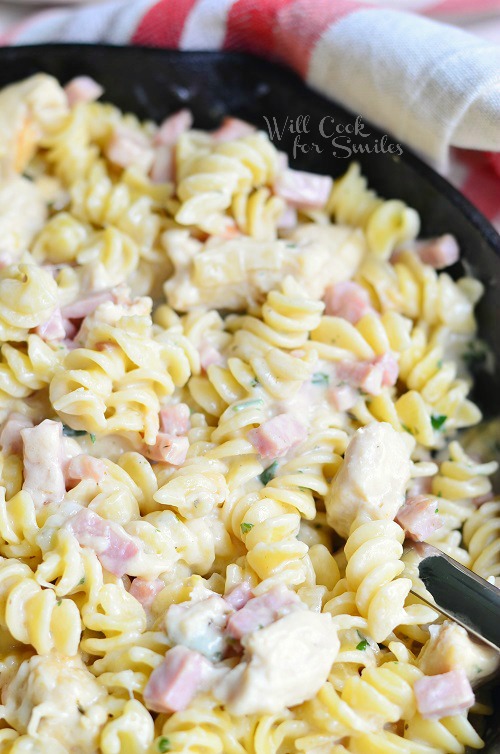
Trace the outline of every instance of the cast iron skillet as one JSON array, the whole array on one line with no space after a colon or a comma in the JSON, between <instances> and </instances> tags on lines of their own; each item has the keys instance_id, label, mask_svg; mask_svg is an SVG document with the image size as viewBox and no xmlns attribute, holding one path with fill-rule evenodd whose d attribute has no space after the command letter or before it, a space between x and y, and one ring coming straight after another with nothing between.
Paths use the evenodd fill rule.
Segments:
<instances>
[{"instance_id":1,"label":"cast iron skillet","mask_svg":"<svg viewBox=\"0 0 500 754\"><path fill-rule=\"evenodd\" d=\"M334 125L353 126L356 116L310 90L292 72L249 56L229 53L186 53L133 47L127 48L99 45L44 45L28 47L6 48L0 50L0 87L41 71L53 74L63 83L77 75L90 75L99 81L106 90L105 99L140 116L159 121L168 114L187 105L194 113L196 127L214 128L227 113L239 116L266 130L265 115L272 124L273 115L281 128L286 117L294 124L299 116L309 116L308 131L299 136L300 143L310 146L315 142L323 152L319 153L312 146L307 154L300 151L291 163L294 167L338 176L344 172L352 159L358 160L371 185L385 198L401 198L421 213L423 237L451 232L457 237L468 269L486 284L486 292L478 308L481 337L487 341L499 363L500 356L500 237L486 219L454 188L403 146L403 155L382 153L374 148L380 147L383 134L365 122L363 133L371 136L353 135L351 144L363 145L365 152L347 158L348 143L344 137L336 149L319 131L320 121L326 117L324 133L331 132ZM487 417L499 412L500 370L494 375L478 369L474 397ZM286 129L281 139L275 143L290 154L297 135ZM494 732L491 728L487 750L495 752ZM500 717L500 689L497 690L495 717ZM455 276L463 274L464 268L461 262L451 270ZM384 144L396 142L390 136Z\"/></svg>"}]
</instances>

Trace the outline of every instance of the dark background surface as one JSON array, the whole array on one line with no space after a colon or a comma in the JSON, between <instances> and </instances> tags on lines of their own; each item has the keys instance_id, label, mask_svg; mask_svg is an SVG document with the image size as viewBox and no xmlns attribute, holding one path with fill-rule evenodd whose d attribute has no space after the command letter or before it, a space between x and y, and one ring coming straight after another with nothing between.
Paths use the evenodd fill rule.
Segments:
<instances>
[{"instance_id":1,"label":"dark background surface","mask_svg":"<svg viewBox=\"0 0 500 754\"><path fill-rule=\"evenodd\" d=\"M300 115L310 115L310 132L299 137L302 144L316 143L324 150L320 155L313 150L290 160L292 167L339 176L344 172L352 160L358 160L371 186L385 198L401 198L421 214L423 237L450 232L457 236L468 270L486 284L486 292L477 309L481 336L491 346L498 366L500 354L500 238L486 219L455 189L416 157L403 144L403 155L375 153L354 154L348 160L346 149L334 148L319 132L319 122L324 116L333 117L336 124L353 124L356 116L307 88L293 73L250 56L228 53L188 53L131 47L126 48L94 45L44 45L0 49L0 87L41 71L53 74L63 83L75 76L86 74L98 80L105 88L105 99L142 117L157 121L187 105L195 115L195 127L210 128L216 127L227 113L249 120L263 130L267 130L264 115L272 121L273 115L282 125L287 115L292 123ZM500 414L500 372L497 366L494 374L478 370L473 396L487 417ZM381 144L382 133L365 122L365 131L370 137L352 137L355 144L372 149ZM295 136L287 130L276 146L291 154ZM498 728L500 719L500 689L496 689L496 714L491 722ZM455 277L465 272L461 263L450 270ZM491 753L500 751L499 744L491 741L486 750ZM395 142L390 136L386 143Z\"/></svg>"}]
</instances>

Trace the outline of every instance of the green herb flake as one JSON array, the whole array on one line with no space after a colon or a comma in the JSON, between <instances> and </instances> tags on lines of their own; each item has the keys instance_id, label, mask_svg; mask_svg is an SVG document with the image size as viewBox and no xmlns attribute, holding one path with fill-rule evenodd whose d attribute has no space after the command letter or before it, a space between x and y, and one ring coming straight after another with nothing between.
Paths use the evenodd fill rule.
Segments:
<instances>
[{"instance_id":1,"label":"green herb flake","mask_svg":"<svg viewBox=\"0 0 500 754\"><path fill-rule=\"evenodd\" d=\"M369 646L369 642L365 639L364 639L358 643L356 647L356 650L361 651L365 651L368 646Z\"/></svg>"},{"instance_id":2,"label":"green herb flake","mask_svg":"<svg viewBox=\"0 0 500 754\"><path fill-rule=\"evenodd\" d=\"M321 372L315 372L312 376L311 382L315 385L321 385L325 386L329 385L329 375L325 373Z\"/></svg>"},{"instance_id":3,"label":"green herb flake","mask_svg":"<svg viewBox=\"0 0 500 754\"><path fill-rule=\"evenodd\" d=\"M258 379L256 378L252 378L250 382L250 386L253 388L258 387L260 383Z\"/></svg>"},{"instance_id":4,"label":"green herb flake","mask_svg":"<svg viewBox=\"0 0 500 754\"><path fill-rule=\"evenodd\" d=\"M170 751L171 747L169 739L165 737L161 737L158 741L157 745L158 747L159 752L163 754Z\"/></svg>"},{"instance_id":5,"label":"green herb flake","mask_svg":"<svg viewBox=\"0 0 500 754\"><path fill-rule=\"evenodd\" d=\"M272 464L265 469L259 476L259 478L263 485L265 486L275 477L278 465L278 461L276 459Z\"/></svg>"},{"instance_id":6,"label":"green herb flake","mask_svg":"<svg viewBox=\"0 0 500 754\"><path fill-rule=\"evenodd\" d=\"M85 576L83 577L82 577L78 583L78 585L82 585L84 584L86 579L85 580Z\"/></svg>"},{"instance_id":7,"label":"green herb flake","mask_svg":"<svg viewBox=\"0 0 500 754\"><path fill-rule=\"evenodd\" d=\"M311 490L310 488L302 486L300 486L297 488L303 492L310 492Z\"/></svg>"},{"instance_id":8,"label":"green herb flake","mask_svg":"<svg viewBox=\"0 0 500 754\"><path fill-rule=\"evenodd\" d=\"M61 598L57 600L57 606L60 606L62 604L62 600Z\"/></svg>"},{"instance_id":9,"label":"green herb flake","mask_svg":"<svg viewBox=\"0 0 500 754\"><path fill-rule=\"evenodd\" d=\"M437 495L438 498L442 498L442 493L440 490Z\"/></svg>"},{"instance_id":10,"label":"green herb flake","mask_svg":"<svg viewBox=\"0 0 500 754\"><path fill-rule=\"evenodd\" d=\"M410 434L414 434L413 433L412 429L405 424L402 423L401 425L404 431Z\"/></svg>"},{"instance_id":11,"label":"green herb flake","mask_svg":"<svg viewBox=\"0 0 500 754\"><path fill-rule=\"evenodd\" d=\"M94 433L90 433L89 436L92 444L95 444L96 440L96 435Z\"/></svg>"},{"instance_id":12,"label":"green herb flake","mask_svg":"<svg viewBox=\"0 0 500 754\"><path fill-rule=\"evenodd\" d=\"M435 514L438 514L439 513L439 509L437 506L435 509Z\"/></svg>"},{"instance_id":13,"label":"green herb flake","mask_svg":"<svg viewBox=\"0 0 500 754\"><path fill-rule=\"evenodd\" d=\"M443 360L441 359L439 359L437 363L437 368L440 369L443 367Z\"/></svg>"},{"instance_id":14,"label":"green herb flake","mask_svg":"<svg viewBox=\"0 0 500 754\"><path fill-rule=\"evenodd\" d=\"M431 423L434 430L438 431L442 429L447 419L447 415L445 415L436 414L431 416Z\"/></svg>"},{"instance_id":15,"label":"green herb flake","mask_svg":"<svg viewBox=\"0 0 500 754\"><path fill-rule=\"evenodd\" d=\"M244 410L253 406L258 407L263 405L263 399L252 399L239 404L232 407L233 411L238 412Z\"/></svg>"},{"instance_id":16,"label":"green herb flake","mask_svg":"<svg viewBox=\"0 0 500 754\"><path fill-rule=\"evenodd\" d=\"M76 430L64 424L62 425L63 429L63 434L68 437L78 437L83 436L87 434L87 432L83 430Z\"/></svg>"},{"instance_id":17,"label":"green herb flake","mask_svg":"<svg viewBox=\"0 0 500 754\"><path fill-rule=\"evenodd\" d=\"M253 528L254 524L246 522L243 522L240 526L242 533L246 534L247 533Z\"/></svg>"}]
</instances>

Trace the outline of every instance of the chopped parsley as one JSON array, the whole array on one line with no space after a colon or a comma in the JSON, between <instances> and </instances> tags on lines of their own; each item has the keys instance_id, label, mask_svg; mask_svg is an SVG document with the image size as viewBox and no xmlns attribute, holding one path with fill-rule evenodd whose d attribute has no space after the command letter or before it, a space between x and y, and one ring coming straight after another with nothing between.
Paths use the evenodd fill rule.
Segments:
<instances>
[{"instance_id":1,"label":"chopped parsley","mask_svg":"<svg viewBox=\"0 0 500 754\"><path fill-rule=\"evenodd\" d=\"M437 506L435 509L435 513L437 514L439 513L439 509Z\"/></svg>"},{"instance_id":2,"label":"chopped parsley","mask_svg":"<svg viewBox=\"0 0 500 754\"><path fill-rule=\"evenodd\" d=\"M57 600L57 606L60 606L62 604L62 600L61 598Z\"/></svg>"},{"instance_id":3,"label":"chopped parsley","mask_svg":"<svg viewBox=\"0 0 500 754\"><path fill-rule=\"evenodd\" d=\"M401 425L404 431L410 434L413 434L413 432L411 428L407 425L403 423Z\"/></svg>"},{"instance_id":4,"label":"chopped parsley","mask_svg":"<svg viewBox=\"0 0 500 754\"><path fill-rule=\"evenodd\" d=\"M163 754L170 751L170 743L169 739L165 737L161 737L158 741L158 750Z\"/></svg>"},{"instance_id":5,"label":"chopped parsley","mask_svg":"<svg viewBox=\"0 0 500 754\"><path fill-rule=\"evenodd\" d=\"M276 459L272 464L265 469L259 476L260 480L264 486L268 484L275 476L278 465L278 461Z\"/></svg>"},{"instance_id":6,"label":"chopped parsley","mask_svg":"<svg viewBox=\"0 0 500 754\"><path fill-rule=\"evenodd\" d=\"M431 416L431 423L434 430L438 431L442 429L447 419L446 415L435 414Z\"/></svg>"},{"instance_id":7,"label":"chopped parsley","mask_svg":"<svg viewBox=\"0 0 500 754\"><path fill-rule=\"evenodd\" d=\"M442 493L440 490L437 495L438 498L442 498Z\"/></svg>"},{"instance_id":8,"label":"chopped parsley","mask_svg":"<svg viewBox=\"0 0 500 754\"><path fill-rule=\"evenodd\" d=\"M441 359L439 359L437 363L437 368L440 369L443 367L443 360Z\"/></svg>"},{"instance_id":9,"label":"chopped parsley","mask_svg":"<svg viewBox=\"0 0 500 754\"><path fill-rule=\"evenodd\" d=\"M243 522L240 526L242 533L246 534L247 533L253 528L254 524L246 522Z\"/></svg>"},{"instance_id":10,"label":"chopped parsley","mask_svg":"<svg viewBox=\"0 0 500 754\"><path fill-rule=\"evenodd\" d=\"M250 386L254 388L260 385L258 378L253 378L250 382Z\"/></svg>"},{"instance_id":11,"label":"chopped parsley","mask_svg":"<svg viewBox=\"0 0 500 754\"><path fill-rule=\"evenodd\" d=\"M312 375L311 383L317 385L329 385L329 375L325 373L321 372L317 372Z\"/></svg>"},{"instance_id":12,"label":"chopped parsley","mask_svg":"<svg viewBox=\"0 0 500 754\"><path fill-rule=\"evenodd\" d=\"M95 444L96 440L96 435L94 433L90 433L89 436L92 444Z\"/></svg>"},{"instance_id":13,"label":"chopped parsley","mask_svg":"<svg viewBox=\"0 0 500 754\"><path fill-rule=\"evenodd\" d=\"M85 576L83 577L82 577L78 583L78 585L82 585L84 584L86 579L85 580Z\"/></svg>"},{"instance_id":14,"label":"chopped parsley","mask_svg":"<svg viewBox=\"0 0 500 754\"><path fill-rule=\"evenodd\" d=\"M361 651L365 651L369 644L367 640L368 639L364 639L358 643L356 647L356 650Z\"/></svg>"},{"instance_id":15,"label":"chopped parsley","mask_svg":"<svg viewBox=\"0 0 500 754\"><path fill-rule=\"evenodd\" d=\"M232 407L233 411L238 412L244 410L253 406L259 407L263 405L263 399L252 399L238 404Z\"/></svg>"},{"instance_id":16,"label":"chopped parsley","mask_svg":"<svg viewBox=\"0 0 500 754\"><path fill-rule=\"evenodd\" d=\"M63 425L63 434L68 437L78 437L86 435L88 433L84 430L77 430L70 427L64 424Z\"/></svg>"}]
</instances>

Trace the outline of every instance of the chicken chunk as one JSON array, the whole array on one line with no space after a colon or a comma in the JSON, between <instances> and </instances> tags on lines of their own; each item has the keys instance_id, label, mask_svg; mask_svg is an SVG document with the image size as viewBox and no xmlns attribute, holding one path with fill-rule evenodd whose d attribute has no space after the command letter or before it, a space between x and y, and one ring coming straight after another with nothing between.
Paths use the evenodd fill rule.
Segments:
<instances>
[{"instance_id":1,"label":"chicken chunk","mask_svg":"<svg viewBox=\"0 0 500 754\"><path fill-rule=\"evenodd\" d=\"M214 694L227 705L230 714L243 715L272 713L301 703L313 697L326 680L339 649L339 640L330 615L301 610L289 614L268 626L249 635L243 639L245 654L241 662L214 686Z\"/></svg>"},{"instance_id":2,"label":"chicken chunk","mask_svg":"<svg viewBox=\"0 0 500 754\"><path fill-rule=\"evenodd\" d=\"M445 621L440 625L433 625L429 627L430 638L423 648L418 659L419 668L427 675L432 676L463 668L469 680L473 685L482 679L491 676L498 668L500 664L500 657L494 650L485 645L472 641L464 628L450 621Z\"/></svg>"},{"instance_id":3,"label":"chicken chunk","mask_svg":"<svg viewBox=\"0 0 500 754\"><path fill-rule=\"evenodd\" d=\"M46 419L37 426L25 428L20 431L23 443L23 454L24 476L23 489L30 494L36 507L41 507L47 503L62 501L66 491L62 460L62 423Z\"/></svg>"},{"instance_id":4,"label":"chicken chunk","mask_svg":"<svg viewBox=\"0 0 500 754\"><path fill-rule=\"evenodd\" d=\"M203 599L195 599L178 604L174 604L169 607L166 615L165 622L167 633L172 643L181 644L202 654L212 660L220 660L226 648L227 640L224 631L228 617L234 612L229 603L220 596L207 590L208 596Z\"/></svg>"},{"instance_id":5,"label":"chicken chunk","mask_svg":"<svg viewBox=\"0 0 500 754\"><path fill-rule=\"evenodd\" d=\"M410 478L411 466L410 458L411 448L411 437L397 432L386 422L371 424L357 431L348 446L342 467L333 481L326 498L327 518L328 522L342 537L347 538L352 524L358 514L364 513L371 519L393 519L404 501L405 490Z\"/></svg>"}]
</instances>

